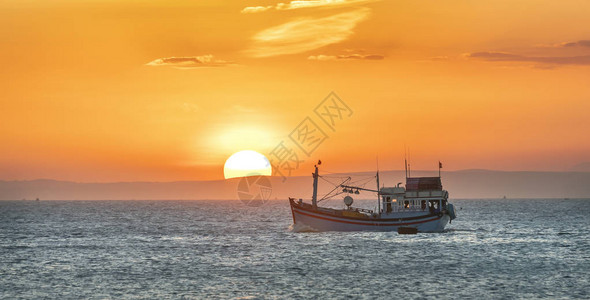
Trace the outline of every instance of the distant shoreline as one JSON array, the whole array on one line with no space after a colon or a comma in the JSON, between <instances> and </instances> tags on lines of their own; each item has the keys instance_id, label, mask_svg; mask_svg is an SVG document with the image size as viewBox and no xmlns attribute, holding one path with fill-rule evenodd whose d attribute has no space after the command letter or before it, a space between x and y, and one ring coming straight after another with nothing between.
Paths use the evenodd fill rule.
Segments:
<instances>
[{"instance_id":1,"label":"distant shoreline","mask_svg":"<svg viewBox=\"0 0 590 300\"><path fill-rule=\"evenodd\" d=\"M150 200L176 199L207 200L237 199L237 186L240 178L224 180L156 182L132 182L86 183L52 180L0 181L0 200L39 199L44 202L48 199L75 200L131 200L135 199ZM442 179L444 189L448 190L452 199L499 199L505 196L509 199L581 199L590 198L590 172L554 172L464 170L443 172ZM311 195L311 176L288 177L284 182L281 177L270 177L272 192L270 199L285 199L292 197L308 199ZM404 171L380 171L381 184L392 186L405 180ZM437 171L413 171L411 176L439 176ZM346 175L363 177L374 176L374 172L355 172ZM320 183L320 192L326 193L333 187ZM372 194L361 195L357 197L371 199ZM337 176L345 173L331 174Z\"/></svg>"}]
</instances>

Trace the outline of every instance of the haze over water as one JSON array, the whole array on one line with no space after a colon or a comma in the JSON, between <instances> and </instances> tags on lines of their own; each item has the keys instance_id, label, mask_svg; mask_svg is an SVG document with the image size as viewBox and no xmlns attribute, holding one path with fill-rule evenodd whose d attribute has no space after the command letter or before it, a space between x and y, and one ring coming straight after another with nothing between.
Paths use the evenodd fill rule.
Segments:
<instances>
[{"instance_id":1,"label":"haze over water","mask_svg":"<svg viewBox=\"0 0 590 300\"><path fill-rule=\"evenodd\" d=\"M452 200L458 209L458 217L442 234L399 235L395 233L325 233L293 232L289 227L292 221L287 201L271 201L259 208L249 207L235 201L0 201L0 298L12 299L67 298L103 299L108 298L178 298L185 299L224 298L270 299L277 298L362 298L366 299L417 298L469 299L488 298L588 298L590 259L590 200L512 200ZM365 202L369 208L374 202Z\"/></svg>"}]
</instances>

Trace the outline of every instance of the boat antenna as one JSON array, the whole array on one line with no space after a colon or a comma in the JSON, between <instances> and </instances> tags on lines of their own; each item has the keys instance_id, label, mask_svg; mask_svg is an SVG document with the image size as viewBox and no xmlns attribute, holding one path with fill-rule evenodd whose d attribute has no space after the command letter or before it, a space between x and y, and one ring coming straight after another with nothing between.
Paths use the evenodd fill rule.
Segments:
<instances>
[{"instance_id":1,"label":"boat antenna","mask_svg":"<svg viewBox=\"0 0 590 300\"><path fill-rule=\"evenodd\" d=\"M408 175L408 168L407 157L408 155L407 150L407 146L405 146L404 160L405 172L406 181L407 181Z\"/></svg>"},{"instance_id":2,"label":"boat antenna","mask_svg":"<svg viewBox=\"0 0 590 300\"><path fill-rule=\"evenodd\" d=\"M409 162L407 165L408 170L408 174L407 177L411 177L411 165ZM408 147L408 160L411 161L409 149Z\"/></svg>"},{"instance_id":3,"label":"boat antenna","mask_svg":"<svg viewBox=\"0 0 590 300\"><path fill-rule=\"evenodd\" d=\"M407 158L405 158L405 174L406 180L407 182L408 174L408 167Z\"/></svg>"}]
</instances>

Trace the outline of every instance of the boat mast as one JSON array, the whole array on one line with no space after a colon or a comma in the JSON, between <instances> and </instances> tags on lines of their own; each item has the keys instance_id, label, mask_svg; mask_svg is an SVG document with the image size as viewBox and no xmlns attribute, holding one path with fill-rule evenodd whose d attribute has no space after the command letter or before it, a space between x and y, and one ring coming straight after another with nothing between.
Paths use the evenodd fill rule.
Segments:
<instances>
[{"instance_id":1,"label":"boat mast","mask_svg":"<svg viewBox=\"0 0 590 300\"><path fill-rule=\"evenodd\" d=\"M312 207L317 208L317 196L318 180L319 174L317 165L314 165L315 169L315 171L313 175L314 180L313 185ZM318 161L318 164L321 164L321 161Z\"/></svg>"},{"instance_id":2,"label":"boat mast","mask_svg":"<svg viewBox=\"0 0 590 300\"><path fill-rule=\"evenodd\" d=\"M376 175L377 191L378 208L378 212L381 213L380 202L380 188L379 177L379 173L378 169Z\"/></svg>"}]
</instances>

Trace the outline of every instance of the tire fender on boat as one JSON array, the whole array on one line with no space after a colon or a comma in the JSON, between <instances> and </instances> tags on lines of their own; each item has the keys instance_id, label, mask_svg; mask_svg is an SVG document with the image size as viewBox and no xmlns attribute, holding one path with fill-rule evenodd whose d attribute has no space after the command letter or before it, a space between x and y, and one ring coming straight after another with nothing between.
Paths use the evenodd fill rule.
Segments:
<instances>
[{"instance_id":1,"label":"tire fender on boat","mask_svg":"<svg viewBox=\"0 0 590 300\"><path fill-rule=\"evenodd\" d=\"M456 218L456 214L455 210L454 205L449 203L448 205L447 203L447 211L451 219L452 220Z\"/></svg>"}]
</instances>

